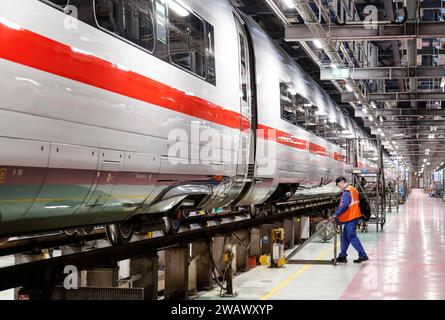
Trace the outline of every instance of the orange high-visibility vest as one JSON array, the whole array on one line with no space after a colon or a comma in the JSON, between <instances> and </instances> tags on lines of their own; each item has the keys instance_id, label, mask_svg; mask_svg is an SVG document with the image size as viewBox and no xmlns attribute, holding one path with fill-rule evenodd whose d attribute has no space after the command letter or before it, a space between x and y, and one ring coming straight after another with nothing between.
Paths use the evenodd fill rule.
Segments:
<instances>
[{"instance_id":1,"label":"orange high-visibility vest","mask_svg":"<svg viewBox=\"0 0 445 320\"><path fill-rule=\"evenodd\" d=\"M349 191L351 196L351 202L348 208L344 213L340 214L339 219L340 222L344 223L360 218L361 216L359 197L359 193L357 189L350 185L345 189L345 190Z\"/></svg>"}]
</instances>

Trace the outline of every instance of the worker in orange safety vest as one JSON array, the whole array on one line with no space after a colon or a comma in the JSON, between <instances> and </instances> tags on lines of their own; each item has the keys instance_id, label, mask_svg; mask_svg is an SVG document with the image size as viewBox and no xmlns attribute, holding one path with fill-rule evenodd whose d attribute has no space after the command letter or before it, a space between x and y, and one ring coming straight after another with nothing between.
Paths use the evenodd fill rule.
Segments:
<instances>
[{"instance_id":1,"label":"worker in orange safety vest","mask_svg":"<svg viewBox=\"0 0 445 320\"><path fill-rule=\"evenodd\" d=\"M347 251L350 244L356 249L359 255L358 259L353 261L356 263L361 263L369 259L357 235L356 229L361 217L359 194L358 190L346 182L348 181L343 176L336 179L336 185L343 191L341 201L336 213L337 221L344 226L342 236L341 251L336 261L340 263L347 263Z\"/></svg>"}]
</instances>

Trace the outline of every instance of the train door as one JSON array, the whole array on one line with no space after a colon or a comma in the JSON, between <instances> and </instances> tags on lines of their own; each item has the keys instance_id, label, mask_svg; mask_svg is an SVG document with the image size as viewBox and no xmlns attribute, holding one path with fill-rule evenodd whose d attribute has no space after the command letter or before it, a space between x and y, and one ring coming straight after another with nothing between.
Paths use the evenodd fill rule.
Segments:
<instances>
[{"instance_id":1,"label":"train door","mask_svg":"<svg viewBox=\"0 0 445 320\"><path fill-rule=\"evenodd\" d=\"M239 60L240 86L240 119L240 143L238 151L237 166L237 176L240 177L246 178L249 172L249 167L251 152L251 134L250 134L252 114L251 76L250 69L250 63L249 44L244 25L240 18L235 15L238 36Z\"/></svg>"},{"instance_id":2,"label":"train door","mask_svg":"<svg viewBox=\"0 0 445 320\"><path fill-rule=\"evenodd\" d=\"M98 166L95 179L88 195L83 204L66 223L66 225L86 225L93 224L99 215L109 212L116 209L115 207L111 207L107 202L112 195L114 189L119 182L119 175L123 170L124 152L99 149Z\"/></svg>"},{"instance_id":3,"label":"train door","mask_svg":"<svg viewBox=\"0 0 445 320\"><path fill-rule=\"evenodd\" d=\"M253 160L250 159L255 155L251 150L254 143L253 137L251 137L252 106L251 71L249 48L249 42L243 22L236 12L234 12L234 18L236 26L237 36L239 77L240 115L239 136L237 136L238 140L234 145L235 158L230 160L236 161L236 176L235 181L228 184L224 184L218 187L215 191L215 196L206 204L207 208L211 208L224 207L230 204L236 204L238 200L242 197L253 173ZM248 166L252 163L252 167Z\"/></svg>"},{"instance_id":4,"label":"train door","mask_svg":"<svg viewBox=\"0 0 445 320\"><path fill-rule=\"evenodd\" d=\"M123 165L123 158L124 154L123 152L108 150L101 150L99 161L99 171L97 175L96 183L86 205L88 207L99 207L104 206L118 182L118 174L122 171Z\"/></svg>"}]
</instances>

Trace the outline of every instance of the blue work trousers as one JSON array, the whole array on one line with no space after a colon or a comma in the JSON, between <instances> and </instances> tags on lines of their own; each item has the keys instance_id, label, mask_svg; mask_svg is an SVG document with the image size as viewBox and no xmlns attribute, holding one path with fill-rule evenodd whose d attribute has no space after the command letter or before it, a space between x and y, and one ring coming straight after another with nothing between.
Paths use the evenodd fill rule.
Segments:
<instances>
[{"instance_id":1,"label":"blue work trousers","mask_svg":"<svg viewBox=\"0 0 445 320\"><path fill-rule=\"evenodd\" d=\"M341 246L341 252L339 257L347 257L347 251L350 244L356 249L359 255L359 258L367 258L367 255L357 235L356 231L359 220L360 219L356 219L349 222L343 224L343 230Z\"/></svg>"}]
</instances>

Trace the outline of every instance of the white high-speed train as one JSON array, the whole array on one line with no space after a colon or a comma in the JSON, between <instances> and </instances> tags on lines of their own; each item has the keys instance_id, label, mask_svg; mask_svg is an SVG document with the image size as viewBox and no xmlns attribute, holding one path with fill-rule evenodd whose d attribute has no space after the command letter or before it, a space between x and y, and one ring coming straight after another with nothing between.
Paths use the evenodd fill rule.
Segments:
<instances>
[{"instance_id":1,"label":"white high-speed train","mask_svg":"<svg viewBox=\"0 0 445 320\"><path fill-rule=\"evenodd\" d=\"M332 100L250 19L240 16L227 0L198 1L188 0L2 0L0 11L0 237L54 230L89 230L93 226L104 225L113 244L128 241L139 221L162 214L177 223L190 210L211 210L217 208L246 206L255 211L272 202L296 199L302 190L314 194L335 194L339 191L331 181L350 170L344 148L323 138L346 132L352 136L365 136L352 121L343 115Z\"/></svg>"}]
</instances>

